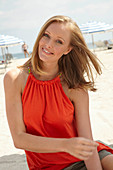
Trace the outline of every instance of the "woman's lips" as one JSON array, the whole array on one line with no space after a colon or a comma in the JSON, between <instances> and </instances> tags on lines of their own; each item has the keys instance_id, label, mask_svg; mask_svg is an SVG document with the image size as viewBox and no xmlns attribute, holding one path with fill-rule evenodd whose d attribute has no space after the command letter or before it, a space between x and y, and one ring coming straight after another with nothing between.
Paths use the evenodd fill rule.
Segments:
<instances>
[{"instance_id":1,"label":"woman's lips","mask_svg":"<svg viewBox=\"0 0 113 170\"><path fill-rule=\"evenodd\" d=\"M44 48L42 48L42 51L47 54L53 54L53 53Z\"/></svg>"}]
</instances>

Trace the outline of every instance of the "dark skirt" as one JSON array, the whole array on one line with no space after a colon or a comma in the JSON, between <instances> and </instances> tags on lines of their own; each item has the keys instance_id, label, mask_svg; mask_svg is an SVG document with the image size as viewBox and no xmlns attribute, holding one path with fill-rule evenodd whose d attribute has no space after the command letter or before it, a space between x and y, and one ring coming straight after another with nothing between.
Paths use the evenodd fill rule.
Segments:
<instances>
[{"instance_id":1,"label":"dark skirt","mask_svg":"<svg viewBox=\"0 0 113 170\"><path fill-rule=\"evenodd\" d=\"M86 166L85 165L84 161L77 162L69 166L69 167L67 167L62 170L87 170ZM101 150L101 151L99 151L98 155L99 154L100 160L102 160L103 158L106 157L107 155L111 155L112 153L109 152L105 150ZM110 147L113 149L113 145L108 145ZM103 142L101 142L102 144ZM107 145L107 144L106 145Z\"/></svg>"}]
</instances>

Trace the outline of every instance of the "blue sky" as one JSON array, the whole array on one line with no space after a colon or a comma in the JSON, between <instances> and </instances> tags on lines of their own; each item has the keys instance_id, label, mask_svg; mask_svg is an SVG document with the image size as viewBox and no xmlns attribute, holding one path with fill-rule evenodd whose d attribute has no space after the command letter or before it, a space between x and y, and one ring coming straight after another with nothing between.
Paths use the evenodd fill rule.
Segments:
<instances>
[{"instance_id":1,"label":"blue sky","mask_svg":"<svg viewBox=\"0 0 113 170\"><path fill-rule=\"evenodd\" d=\"M70 17L77 22L78 25L85 23L89 21L98 21L105 22L109 24L113 24L113 0L0 0L0 34L8 35L12 35L24 40L28 45L29 47L29 51L32 51L33 46L38 33L41 27L47 19L54 15L58 15L60 14L65 15ZM102 39L102 40L107 39L111 39L112 37L112 33L110 32L111 33L99 34L95 35L94 37L95 41ZM10 52L14 53L18 52L22 52L20 44L19 46L9 48ZM87 42L91 42L91 37L92 36L89 35L85 36L86 43ZM0 53L1 55L1 50Z\"/></svg>"}]
</instances>

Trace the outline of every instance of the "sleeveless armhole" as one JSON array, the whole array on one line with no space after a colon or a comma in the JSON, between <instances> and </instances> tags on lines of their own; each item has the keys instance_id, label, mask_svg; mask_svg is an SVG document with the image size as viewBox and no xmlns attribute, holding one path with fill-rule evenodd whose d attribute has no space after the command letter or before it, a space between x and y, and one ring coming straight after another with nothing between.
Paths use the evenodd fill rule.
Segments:
<instances>
[{"instance_id":1,"label":"sleeveless armhole","mask_svg":"<svg viewBox=\"0 0 113 170\"><path fill-rule=\"evenodd\" d=\"M22 100L23 102L23 98L28 84L30 78L31 70L29 66L28 68L28 74L27 78L24 89L22 95Z\"/></svg>"}]
</instances>

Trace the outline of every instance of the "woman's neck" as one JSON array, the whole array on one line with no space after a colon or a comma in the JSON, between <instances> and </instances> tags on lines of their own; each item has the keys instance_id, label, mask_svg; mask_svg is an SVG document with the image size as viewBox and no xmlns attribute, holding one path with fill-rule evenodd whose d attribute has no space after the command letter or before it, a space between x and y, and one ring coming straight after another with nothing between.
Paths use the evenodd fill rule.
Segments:
<instances>
[{"instance_id":1,"label":"woman's neck","mask_svg":"<svg viewBox=\"0 0 113 170\"><path fill-rule=\"evenodd\" d=\"M59 71L58 64L50 64L52 65L48 64L43 64L42 69L45 73L46 74L40 75L35 76L40 80L46 81L47 80L51 80L55 78L57 75L58 77Z\"/></svg>"}]
</instances>

